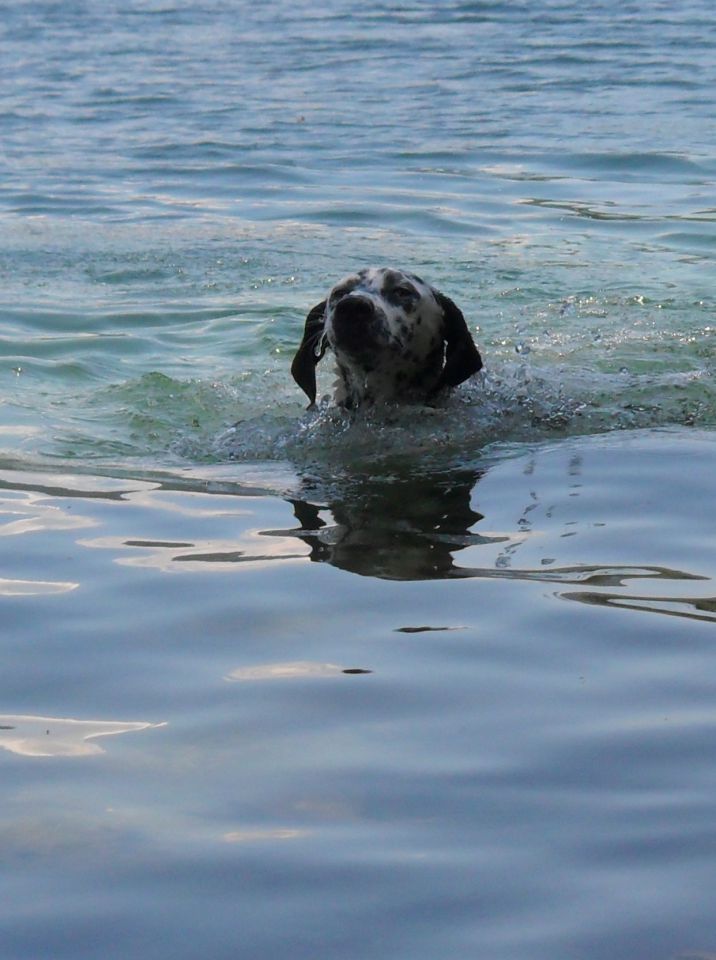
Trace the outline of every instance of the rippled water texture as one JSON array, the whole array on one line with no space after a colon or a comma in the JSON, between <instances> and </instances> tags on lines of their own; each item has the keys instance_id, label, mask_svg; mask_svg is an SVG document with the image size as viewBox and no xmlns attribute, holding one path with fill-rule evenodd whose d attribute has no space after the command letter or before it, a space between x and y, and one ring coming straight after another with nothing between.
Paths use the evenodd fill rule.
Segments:
<instances>
[{"instance_id":1,"label":"rippled water texture","mask_svg":"<svg viewBox=\"0 0 716 960\"><path fill-rule=\"evenodd\" d=\"M529 436L534 416L556 432L714 421L713 369L714 139L709 107L715 82L713 13L704 3L591 4L587 10L567 3L353 5L336 1L319 9L302 3L18 3L7 9L2 28L3 60L13 82L5 87L0 122L5 170L0 189L3 338L0 377L4 397L5 447L22 446L28 455L90 458L161 457L170 448L196 456L231 420L252 419L252 438L240 451L247 458L272 456L277 413L292 420L281 437L290 440L302 397L286 373L304 315L336 278L364 263L399 263L420 272L460 303L485 352L489 413L482 427L499 440Z\"/></svg>"},{"instance_id":2,"label":"rippled water texture","mask_svg":"<svg viewBox=\"0 0 716 960\"><path fill-rule=\"evenodd\" d=\"M716 942L712 905L714 761L714 528L693 508L710 498L716 461L713 435L675 431L542 444L515 456L398 483L392 475L319 479L283 473L283 497L250 485L255 468L204 467L205 474L138 481L4 471L0 532L9 543L0 589L4 617L3 690L14 711L0 716L0 743L6 788L0 843L7 875L3 908L5 956L349 956L708 957Z\"/></svg>"},{"instance_id":3,"label":"rippled water texture","mask_svg":"<svg viewBox=\"0 0 716 960\"><path fill-rule=\"evenodd\" d=\"M467 960L707 960L716 956L714 908L716 688L713 490L715 465L716 22L707 0L645 0L356 3L217 0L21 0L3 6L0 28L0 763L5 789L0 823L1 960L197 960ZM485 371L434 406L341 413L326 399L312 412L288 373L307 311L341 275L374 263L413 269L460 305L485 359ZM328 357L319 368L320 395L331 393Z\"/></svg>"}]
</instances>

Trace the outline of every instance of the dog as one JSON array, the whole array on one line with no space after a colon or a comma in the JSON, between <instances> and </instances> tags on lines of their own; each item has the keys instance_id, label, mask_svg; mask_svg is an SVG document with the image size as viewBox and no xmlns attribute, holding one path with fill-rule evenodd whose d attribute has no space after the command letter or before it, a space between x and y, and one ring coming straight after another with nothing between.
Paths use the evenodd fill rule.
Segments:
<instances>
[{"instance_id":1,"label":"dog","mask_svg":"<svg viewBox=\"0 0 716 960\"><path fill-rule=\"evenodd\" d=\"M361 269L337 283L325 299L311 309L307 316L302 340L291 366L292 377L309 398L311 409L316 401L316 366L329 347L335 357L338 374L335 392L335 402L345 409L385 402L428 402L444 389L457 386L482 368L482 359L460 310L450 299L413 274L390 268Z\"/></svg>"}]
</instances>

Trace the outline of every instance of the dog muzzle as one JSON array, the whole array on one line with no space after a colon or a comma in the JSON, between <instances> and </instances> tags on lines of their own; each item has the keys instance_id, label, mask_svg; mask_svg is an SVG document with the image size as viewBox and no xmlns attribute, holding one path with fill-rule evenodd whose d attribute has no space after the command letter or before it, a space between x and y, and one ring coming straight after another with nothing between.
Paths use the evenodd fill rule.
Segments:
<instances>
[{"instance_id":1,"label":"dog muzzle","mask_svg":"<svg viewBox=\"0 0 716 960\"><path fill-rule=\"evenodd\" d=\"M385 317L370 297L358 294L350 294L340 299L333 309L331 323L334 346L354 356L363 355L385 341Z\"/></svg>"}]
</instances>

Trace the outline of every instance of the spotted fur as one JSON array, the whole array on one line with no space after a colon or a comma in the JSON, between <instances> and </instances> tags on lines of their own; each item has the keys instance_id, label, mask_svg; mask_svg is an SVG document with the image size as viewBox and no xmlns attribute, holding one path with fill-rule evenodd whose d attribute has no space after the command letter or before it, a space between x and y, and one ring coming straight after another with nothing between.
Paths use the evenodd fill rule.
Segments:
<instances>
[{"instance_id":1,"label":"spotted fur","mask_svg":"<svg viewBox=\"0 0 716 960\"><path fill-rule=\"evenodd\" d=\"M347 408L379 402L424 402L444 388L456 386L481 369L482 361L461 312L451 300L412 274L393 269L371 268L346 277L333 287L325 300L313 307L306 318L303 339L292 364L293 377L314 405L316 396L315 367L328 349L334 354L338 376L335 389L335 402Z\"/></svg>"}]
</instances>

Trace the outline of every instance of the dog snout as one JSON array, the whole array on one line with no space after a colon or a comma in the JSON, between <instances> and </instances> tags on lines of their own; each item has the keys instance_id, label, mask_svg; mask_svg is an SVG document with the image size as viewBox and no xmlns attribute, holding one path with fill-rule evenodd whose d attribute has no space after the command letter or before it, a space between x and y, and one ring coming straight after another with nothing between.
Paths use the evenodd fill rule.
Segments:
<instances>
[{"instance_id":1,"label":"dog snout","mask_svg":"<svg viewBox=\"0 0 716 960\"><path fill-rule=\"evenodd\" d=\"M356 293L351 293L340 299L334 306L328 334L333 347L341 350L356 358L363 358L373 355L377 346L384 338L384 325L382 312L371 297Z\"/></svg>"},{"instance_id":2,"label":"dog snout","mask_svg":"<svg viewBox=\"0 0 716 960\"><path fill-rule=\"evenodd\" d=\"M358 294L348 294L338 301L334 309L334 315L337 320L350 320L351 322L370 321L374 319L376 314L375 307L372 300L368 297Z\"/></svg>"}]
</instances>

